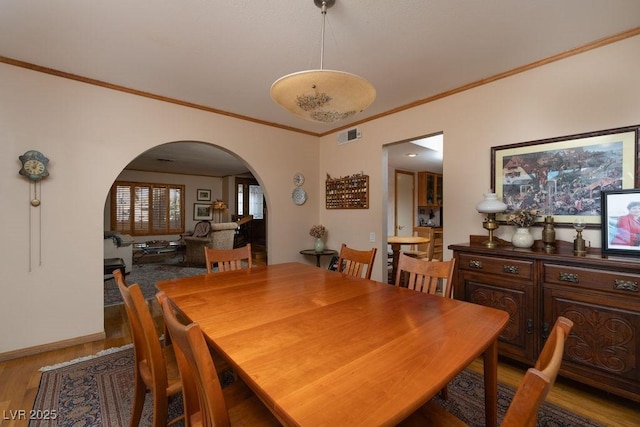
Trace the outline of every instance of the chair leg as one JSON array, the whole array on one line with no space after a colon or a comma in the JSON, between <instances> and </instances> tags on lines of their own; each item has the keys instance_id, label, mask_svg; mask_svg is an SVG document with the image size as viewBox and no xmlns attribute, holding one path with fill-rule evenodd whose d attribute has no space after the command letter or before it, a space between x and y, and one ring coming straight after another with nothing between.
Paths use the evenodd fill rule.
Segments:
<instances>
[{"instance_id":1,"label":"chair leg","mask_svg":"<svg viewBox=\"0 0 640 427\"><path fill-rule=\"evenodd\" d=\"M153 397L153 421L152 423L153 427L163 427L167 426L168 408L168 398L166 395L162 396L155 394L151 397Z\"/></svg>"},{"instance_id":2,"label":"chair leg","mask_svg":"<svg viewBox=\"0 0 640 427\"><path fill-rule=\"evenodd\" d=\"M448 400L448 389L446 385L441 389L440 394L442 399L444 400Z\"/></svg>"},{"instance_id":3,"label":"chair leg","mask_svg":"<svg viewBox=\"0 0 640 427\"><path fill-rule=\"evenodd\" d=\"M130 423L130 427L135 427L139 426L144 404L145 400L146 392L146 386L144 382L136 370L136 378L134 388L133 404L132 407Z\"/></svg>"}]
</instances>

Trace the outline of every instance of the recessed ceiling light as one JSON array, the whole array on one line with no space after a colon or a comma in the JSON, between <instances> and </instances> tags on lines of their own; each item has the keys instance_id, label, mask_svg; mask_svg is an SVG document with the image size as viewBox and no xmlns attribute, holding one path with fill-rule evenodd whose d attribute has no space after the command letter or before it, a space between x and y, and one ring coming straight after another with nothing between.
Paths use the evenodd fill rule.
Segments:
<instances>
[{"instance_id":1,"label":"recessed ceiling light","mask_svg":"<svg viewBox=\"0 0 640 427\"><path fill-rule=\"evenodd\" d=\"M416 153L409 153L405 155L408 157L409 157L413 158L418 156L418 154Z\"/></svg>"}]
</instances>

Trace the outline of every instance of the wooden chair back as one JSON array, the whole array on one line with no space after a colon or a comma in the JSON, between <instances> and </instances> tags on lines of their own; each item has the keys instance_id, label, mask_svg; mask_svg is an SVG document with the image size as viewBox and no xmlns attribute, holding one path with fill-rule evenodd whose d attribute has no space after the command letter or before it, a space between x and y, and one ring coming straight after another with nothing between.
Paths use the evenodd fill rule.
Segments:
<instances>
[{"instance_id":1,"label":"wooden chair back","mask_svg":"<svg viewBox=\"0 0 640 427\"><path fill-rule=\"evenodd\" d=\"M554 383L560 368L564 351L565 343L573 326L573 322L565 317L558 317L550 334L533 368L529 368L514 395L501 424L502 427L532 427L536 425L539 409ZM433 401L429 401L400 424L404 427L421 426L467 426L461 420Z\"/></svg>"},{"instance_id":2,"label":"wooden chair back","mask_svg":"<svg viewBox=\"0 0 640 427\"><path fill-rule=\"evenodd\" d=\"M164 350L161 345L152 316L149 310L139 285L133 284L127 286L120 271L116 270L113 274L123 299L129 322L134 346L135 372L134 400L130 425L137 426L141 416L147 389L151 390L153 398L153 426L167 425L168 405L168 397L176 394L182 390L182 386L171 346ZM172 420L171 424L183 418L181 417Z\"/></svg>"},{"instance_id":3,"label":"wooden chair back","mask_svg":"<svg viewBox=\"0 0 640 427\"><path fill-rule=\"evenodd\" d=\"M373 248L369 250L357 250L347 247L347 245L343 243L339 255L337 267L337 271L353 276L362 277L363 270L366 269L364 278L371 279L372 269L377 249Z\"/></svg>"},{"instance_id":4,"label":"wooden chair back","mask_svg":"<svg viewBox=\"0 0 640 427\"><path fill-rule=\"evenodd\" d=\"M451 299L453 290L453 277L455 266L455 258L448 261L429 261L425 259L414 258L401 253L399 258L395 281L395 286L401 286L404 276L406 286L411 289L431 294L436 294L439 286L443 296Z\"/></svg>"},{"instance_id":5,"label":"wooden chair back","mask_svg":"<svg viewBox=\"0 0 640 427\"><path fill-rule=\"evenodd\" d=\"M573 326L573 322L565 317L558 317L544 346L533 368L528 369L514 396L501 425L505 427L532 427L536 425L538 410L546 398L557 377L561 365L566 340Z\"/></svg>"},{"instance_id":6,"label":"wooden chair back","mask_svg":"<svg viewBox=\"0 0 640 427\"><path fill-rule=\"evenodd\" d=\"M195 322L185 326L179 321L164 292L158 292L157 298L161 306L165 322L174 346L179 369L183 384L183 401L187 425L218 426L230 426L229 415L217 371L200 327Z\"/></svg>"},{"instance_id":7,"label":"wooden chair back","mask_svg":"<svg viewBox=\"0 0 640 427\"><path fill-rule=\"evenodd\" d=\"M217 263L218 270L219 272L235 270L252 267L252 263L251 244L245 246L229 250L213 249L205 246L204 248L207 272L212 273L214 268L213 264Z\"/></svg>"}]
</instances>

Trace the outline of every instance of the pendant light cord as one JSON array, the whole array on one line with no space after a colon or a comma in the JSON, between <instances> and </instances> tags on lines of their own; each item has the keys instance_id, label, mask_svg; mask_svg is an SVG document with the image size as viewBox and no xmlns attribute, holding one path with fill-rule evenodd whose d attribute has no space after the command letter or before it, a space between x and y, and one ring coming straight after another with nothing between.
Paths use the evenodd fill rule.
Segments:
<instances>
[{"instance_id":1,"label":"pendant light cord","mask_svg":"<svg viewBox=\"0 0 640 427\"><path fill-rule=\"evenodd\" d=\"M320 70L323 70L324 45L325 37L325 26L327 10L327 6L326 1L322 1L321 11L323 18L321 36L321 51L320 66Z\"/></svg>"}]
</instances>

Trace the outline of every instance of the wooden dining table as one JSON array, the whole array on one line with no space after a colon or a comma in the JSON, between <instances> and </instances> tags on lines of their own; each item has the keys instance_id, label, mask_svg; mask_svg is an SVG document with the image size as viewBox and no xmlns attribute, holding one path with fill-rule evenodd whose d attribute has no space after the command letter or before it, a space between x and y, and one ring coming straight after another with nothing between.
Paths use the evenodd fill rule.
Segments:
<instances>
[{"instance_id":1,"label":"wooden dining table","mask_svg":"<svg viewBox=\"0 0 640 427\"><path fill-rule=\"evenodd\" d=\"M392 281L394 284L396 279L397 267L402 244L403 245L413 245L429 243L430 239L426 237L416 236L402 236L395 235L387 237L387 243L391 245L392 251Z\"/></svg>"},{"instance_id":2,"label":"wooden dining table","mask_svg":"<svg viewBox=\"0 0 640 427\"><path fill-rule=\"evenodd\" d=\"M187 277L157 282L157 288L165 292L176 309L189 319L199 324L212 347L233 366L239 375L284 425L319 426L365 426L397 424L429 400L472 361L483 354L484 361L485 407L487 425L495 426L497 421L497 339L508 320L508 314L501 310L397 287L299 263L285 263L232 271Z\"/></svg>"}]
</instances>

